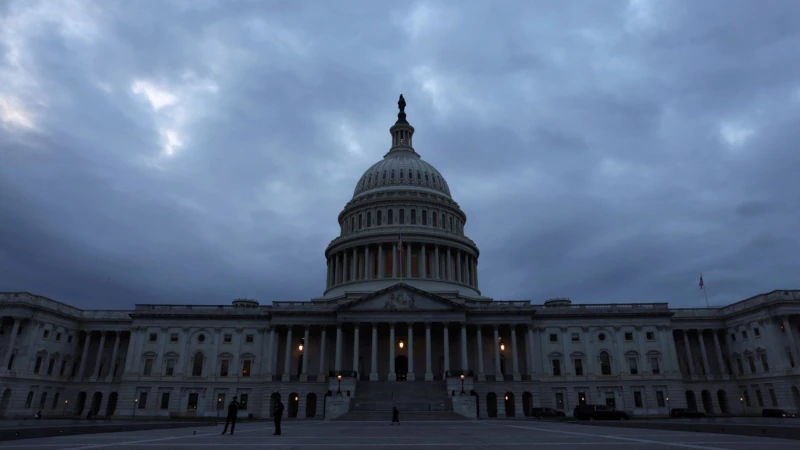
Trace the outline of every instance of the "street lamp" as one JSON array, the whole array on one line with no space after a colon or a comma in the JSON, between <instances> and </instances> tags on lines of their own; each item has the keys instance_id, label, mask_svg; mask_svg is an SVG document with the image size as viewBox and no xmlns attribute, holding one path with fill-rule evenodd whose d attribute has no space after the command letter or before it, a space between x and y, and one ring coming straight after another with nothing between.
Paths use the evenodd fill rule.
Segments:
<instances>
[{"instance_id":1,"label":"street lamp","mask_svg":"<svg viewBox=\"0 0 800 450\"><path fill-rule=\"evenodd\" d=\"M400 339L398 344L400 349L403 349L404 347L404 341L401 339Z\"/></svg>"},{"instance_id":2,"label":"street lamp","mask_svg":"<svg viewBox=\"0 0 800 450\"><path fill-rule=\"evenodd\" d=\"M742 409L742 413L744 417L745 414L745 408L744 399L745 398L741 397L739 398Z\"/></svg>"},{"instance_id":3,"label":"street lamp","mask_svg":"<svg viewBox=\"0 0 800 450\"><path fill-rule=\"evenodd\" d=\"M500 346L500 351L503 352L504 352L505 348L502 337L499 338Z\"/></svg>"},{"instance_id":4,"label":"street lamp","mask_svg":"<svg viewBox=\"0 0 800 450\"><path fill-rule=\"evenodd\" d=\"M62 415L64 416L66 415L66 411L68 403L68 400L64 400L64 406Z\"/></svg>"},{"instance_id":5,"label":"street lamp","mask_svg":"<svg viewBox=\"0 0 800 450\"><path fill-rule=\"evenodd\" d=\"M302 353L304 349L304 338L301 338L300 343L298 346L298 351Z\"/></svg>"},{"instance_id":6,"label":"street lamp","mask_svg":"<svg viewBox=\"0 0 800 450\"><path fill-rule=\"evenodd\" d=\"M135 420L136 412L136 410L138 406L138 399L137 397L134 401L133 419L134 420Z\"/></svg>"},{"instance_id":7,"label":"street lamp","mask_svg":"<svg viewBox=\"0 0 800 450\"><path fill-rule=\"evenodd\" d=\"M218 397L217 413L217 417L218 419L220 415L220 411L222 407L222 398L223 397L219 396Z\"/></svg>"},{"instance_id":8,"label":"street lamp","mask_svg":"<svg viewBox=\"0 0 800 450\"><path fill-rule=\"evenodd\" d=\"M461 394L463 395L465 394L464 385L465 375L463 374L462 373L460 377L461 381Z\"/></svg>"},{"instance_id":9,"label":"street lamp","mask_svg":"<svg viewBox=\"0 0 800 450\"><path fill-rule=\"evenodd\" d=\"M341 395L341 386L342 376L340 373L337 377L338 381L337 395Z\"/></svg>"}]
</instances>

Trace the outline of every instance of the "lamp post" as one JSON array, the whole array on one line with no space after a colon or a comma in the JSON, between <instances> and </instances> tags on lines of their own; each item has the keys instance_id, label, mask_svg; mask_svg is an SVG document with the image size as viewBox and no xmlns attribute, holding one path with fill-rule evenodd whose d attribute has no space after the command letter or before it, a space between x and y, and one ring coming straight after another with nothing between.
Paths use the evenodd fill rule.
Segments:
<instances>
[{"instance_id":1,"label":"lamp post","mask_svg":"<svg viewBox=\"0 0 800 450\"><path fill-rule=\"evenodd\" d=\"M64 406L62 415L65 416L66 416L66 411L68 403L68 400L64 400Z\"/></svg>"},{"instance_id":2,"label":"lamp post","mask_svg":"<svg viewBox=\"0 0 800 450\"><path fill-rule=\"evenodd\" d=\"M465 375L463 374L460 375L461 383L461 394L463 395L465 394L464 385Z\"/></svg>"},{"instance_id":3,"label":"lamp post","mask_svg":"<svg viewBox=\"0 0 800 450\"><path fill-rule=\"evenodd\" d=\"M137 397L134 401L133 419L134 420L135 420L136 412L136 410L138 406L138 399Z\"/></svg>"},{"instance_id":4,"label":"lamp post","mask_svg":"<svg viewBox=\"0 0 800 450\"><path fill-rule=\"evenodd\" d=\"M221 407L222 407L222 400L221 396L218 396L217 413L217 418L219 419Z\"/></svg>"},{"instance_id":5,"label":"lamp post","mask_svg":"<svg viewBox=\"0 0 800 450\"><path fill-rule=\"evenodd\" d=\"M338 381L337 395L341 395L341 386L342 376L340 373L337 377Z\"/></svg>"},{"instance_id":6,"label":"lamp post","mask_svg":"<svg viewBox=\"0 0 800 450\"><path fill-rule=\"evenodd\" d=\"M666 401L667 411L668 409L668 415L671 415L670 400L668 395L665 399Z\"/></svg>"},{"instance_id":7,"label":"lamp post","mask_svg":"<svg viewBox=\"0 0 800 450\"><path fill-rule=\"evenodd\" d=\"M742 414L744 417L745 413L745 408L744 399L745 398L741 397L739 398L742 410Z\"/></svg>"}]
</instances>

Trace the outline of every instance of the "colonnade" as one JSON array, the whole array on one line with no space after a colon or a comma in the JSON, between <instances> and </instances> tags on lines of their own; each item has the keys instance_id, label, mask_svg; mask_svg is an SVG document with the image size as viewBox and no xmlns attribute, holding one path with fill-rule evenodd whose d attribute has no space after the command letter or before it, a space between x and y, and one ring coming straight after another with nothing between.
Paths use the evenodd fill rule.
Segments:
<instances>
[{"instance_id":1,"label":"colonnade","mask_svg":"<svg viewBox=\"0 0 800 450\"><path fill-rule=\"evenodd\" d=\"M478 288L477 258L468 251L447 246L406 242L402 244L404 261L400 260L399 242L357 246L334 253L327 260L327 289L347 282L389 278L412 278L451 281Z\"/></svg>"}]
</instances>

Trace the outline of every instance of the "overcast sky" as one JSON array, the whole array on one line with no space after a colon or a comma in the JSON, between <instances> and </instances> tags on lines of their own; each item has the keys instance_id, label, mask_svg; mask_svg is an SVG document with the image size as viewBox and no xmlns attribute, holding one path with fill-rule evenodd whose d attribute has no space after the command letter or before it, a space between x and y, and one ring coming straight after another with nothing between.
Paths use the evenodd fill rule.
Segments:
<instances>
[{"instance_id":1,"label":"overcast sky","mask_svg":"<svg viewBox=\"0 0 800 450\"><path fill-rule=\"evenodd\" d=\"M676 307L704 307L697 280L703 271L712 307L776 289L800 288L800 148L800 2L790 0L548 1L262 1L204 0L112 1L0 0L0 291L29 291L83 308L130 308L135 303L229 303L232 299L303 300L322 295L325 279L324 247L339 233L337 218L361 174L388 151L398 94L404 93L417 151L442 172L468 219L465 230L480 248L481 292L496 299L530 299L537 303L561 295L583 303L667 302Z\"/></svg>"}]
</instances>

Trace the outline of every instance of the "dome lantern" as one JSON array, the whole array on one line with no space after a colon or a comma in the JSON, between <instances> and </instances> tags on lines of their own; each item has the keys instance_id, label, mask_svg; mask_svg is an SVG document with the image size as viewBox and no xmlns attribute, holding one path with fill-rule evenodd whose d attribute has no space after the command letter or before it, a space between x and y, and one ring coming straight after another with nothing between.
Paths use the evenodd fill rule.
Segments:
<instances>
[{"instance_id":1,"label":"dome lantern","mask_svg":"<svg viewBox=\"0 0 800 450\"><path fill-rule=\"evenodd\" d=\"M397 122L389 129L392 136L392 146L389 152L386 156L393 154L393 152L409 152L417 156L418 156L414 150L412 144L414 129L408 122L406 118L405 108L406 104L405 100L402 93L399 98L398 105L399 110Z\"/></svg>"}]
</instances>

